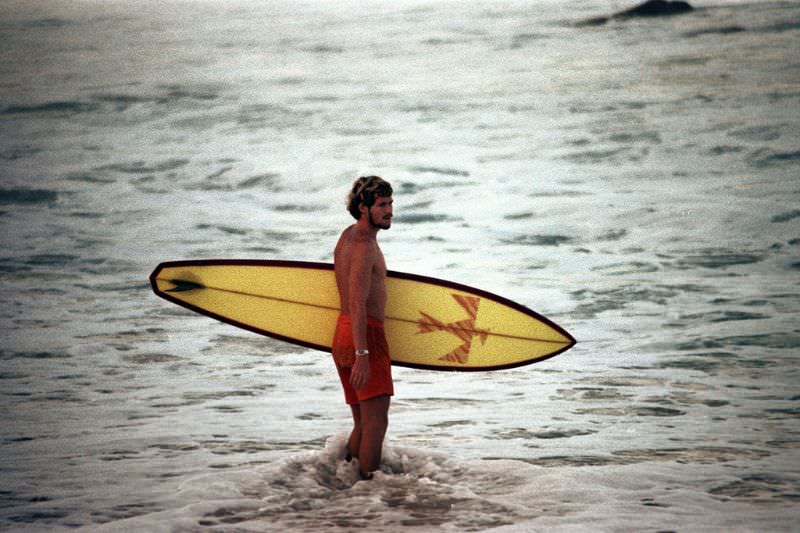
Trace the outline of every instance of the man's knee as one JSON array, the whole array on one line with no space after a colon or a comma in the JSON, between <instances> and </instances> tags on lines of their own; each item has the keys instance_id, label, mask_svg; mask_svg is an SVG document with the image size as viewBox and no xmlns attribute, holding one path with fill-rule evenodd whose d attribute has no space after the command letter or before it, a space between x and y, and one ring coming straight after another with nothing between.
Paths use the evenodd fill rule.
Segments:
<instances>
[{"instance_id":1,"label":"man's knee","mask_svg":"<svg viewBox=\"0 0 800 533\"><path fill-rule=\"evenodd\" d=\"M388 418L389 396L381 396L363 401L361 404L362 425L374 428L380 428L388 425Z\"/></svg>"}]
</instances>

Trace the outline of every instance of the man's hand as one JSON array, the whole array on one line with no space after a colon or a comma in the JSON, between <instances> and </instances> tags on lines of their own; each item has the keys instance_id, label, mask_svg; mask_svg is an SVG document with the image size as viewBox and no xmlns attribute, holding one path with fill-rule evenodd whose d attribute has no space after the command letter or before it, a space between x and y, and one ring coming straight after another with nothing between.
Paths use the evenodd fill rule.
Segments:
<instances>
[{"instance_id":1,"label":"man's hand","mask_svg":"<svg viewBox=\"0 0 800 533\"><path fill-rule=\"evenodd\" d=\"M354 389L362 389L368 384L370 376L370 369L369 356L356 356L354 364L351 371L350 382Z\"/></svg>"}]
</instances>

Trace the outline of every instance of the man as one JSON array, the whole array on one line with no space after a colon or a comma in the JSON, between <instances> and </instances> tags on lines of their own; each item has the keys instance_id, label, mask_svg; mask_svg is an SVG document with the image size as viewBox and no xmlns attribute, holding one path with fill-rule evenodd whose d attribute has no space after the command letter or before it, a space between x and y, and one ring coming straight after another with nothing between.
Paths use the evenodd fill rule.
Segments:
<instances>
[{"instance_id":1,"label":"man","mask_svg":"<svg viewBox=\"0 0 800 533\"><path fill-rule=\"evenodd\" d=\"M377 232L390 228L392 215L392 186L377 175L356 179L348 198L348 210L357 221L342 232L334 252L335 275L339 293L341 314L338 321L333 342L333 357L343 386L346 401L351 408L354 424L347 446L348 459L357 457L361 479L369 479L380 464L383 442L388 424L388 411L393 389L390 358L383 328L384 312L387 297L385 281L387 271L385 261L377 242Z\"/></svg>"}]
</instances>

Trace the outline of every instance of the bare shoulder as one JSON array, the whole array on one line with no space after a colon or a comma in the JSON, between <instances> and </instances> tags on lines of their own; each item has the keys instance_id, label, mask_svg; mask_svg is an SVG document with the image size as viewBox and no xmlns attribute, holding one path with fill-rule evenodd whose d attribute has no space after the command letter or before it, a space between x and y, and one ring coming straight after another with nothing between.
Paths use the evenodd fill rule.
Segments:
<instances>
[{"instance_id":1,"label":"bare shoulder","mask_svg":"<svg viewBox=\"0 0 800 533\"><path fill-rule=\"evenodd\" d=\"M370 270L376 262L379 254L379 251L376 240L368 235L365 235L356 228L351 228L343 238L343 244L341 249L338 254L341 258L345 260L351 269L360 270Z\"/></svg>"},{"instance_id":2,"label":"bare shoulder","mask_svg":"<svg viewBox=\"0 0 800 533\"><path fill-rule=\"evenodd\" d=\"M334 260L337 262L342 259L351 255L353 242L353 226L350 226L341 233L334 250Z\"/></svg>"},{"instance_id":3,"label":"bare shoulder","mask_svg":"<svg viewBox=\"0 0 800 533\"><path fill-rule=\"evenodd\" d=\"M375 261L378 250L376 241L366 236L359 234L359 232L353 232L353 234L350 246L350 255L352 260L363 265L367 265L371 266Z\"/></svg>"},{"instance_id":4,"label":"bare shoulder","mask_svg":"<svg viewBox=\"0 0 800 533\"><path fill-rule=\"evenodd\" d=\"M362 264L366 263L373 264L378 254L378 250L376 241L368 236L363 235L353 225L343 231L335 248L334 253L334 262L337 266L340 264L349 270L349 266L354 263Z\"/></svg>"},{"instance_id":5,"label":"bare shoulder","mask_svg":"<svg viewBox=\"0 0 800 533\"><path fill-rule=\"evenodd\" d=\"M353 227L351 226L344 229L340 235L335 248L335 253L337 253L347 245L350 238L350 234L352 231Z\"/></svg>"}]
</instances>

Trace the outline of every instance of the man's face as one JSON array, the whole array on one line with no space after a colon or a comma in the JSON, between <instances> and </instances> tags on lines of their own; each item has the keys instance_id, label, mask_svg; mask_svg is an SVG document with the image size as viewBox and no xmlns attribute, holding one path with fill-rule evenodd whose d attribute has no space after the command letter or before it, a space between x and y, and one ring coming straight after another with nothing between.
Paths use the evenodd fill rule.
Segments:
<instances>
[{"instance_id":1,"label":"man's face","mask_svg":"<svg viewBox=\"0 0 800 533\"><path fill-rule=\"evenodd\" d=\"M369 213L371 225L385 230L391 228L392 208L393 201L391 196L378 196L373 205L369 209Z\"/></svg>"}]
</instances>

